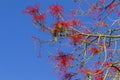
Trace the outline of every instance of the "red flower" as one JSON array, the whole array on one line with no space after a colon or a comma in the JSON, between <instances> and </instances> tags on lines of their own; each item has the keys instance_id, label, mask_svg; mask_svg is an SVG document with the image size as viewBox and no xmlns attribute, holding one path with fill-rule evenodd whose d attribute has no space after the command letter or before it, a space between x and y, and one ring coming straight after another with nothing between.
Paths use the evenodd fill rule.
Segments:
<instances>
[{"instance_id":1,"label":"red flower","mask_svg":"<svg viewBox=\"0 0 120 80\"><path fill-rule=\"evenodd\" d=\"M97 76L96 75L95 80L103 80L103 76Z\"/></svg>"},{"instance_id":2,"label":"red flower","mask_svg":"<svg viewBox=\"0 0 120 80\"><path fill-rule=\"evenodd\" d=\"M25 10L21 11L24 13L28 13L27 14L33 15L37 13L39 9L39 4L37 4L33 7L34 6L27 6Z\"/></svg>"},{"instance_id":3,"label":"red flower","mask_svg":"<svg viewBox=\"0 0 120 80\"><path fill-rule=\"evenodd\" d=\"M105 4L105 0L100 0L101 5L102 4Z\"/></svg>"},{"instance_id":4,"label":"red flower","mask_svg":"<svg viewBox=\"0 0 120 80\"><path fill-rule=\"evenodd\" d=\"M71 38L74 44L75 43L76 43L80 41L83 37L84 36L77 34L79 35L75 35L71 36Z\"/></svg>"},{"instance_id":5,"label":"red flower","mask_svg":"<svg viewBox=\"0 0 120 80\"><path fill-rule=\"evenodd\" d=\"M40 15L34 14L36 15L33 15L34 20L39 21L45 21L45 15L41 14Z\"/></svg>"},{"instance_id":6,"label":"red flower","mask_svg":"<svg viewBox=\"0 0 120 80\"><path fill-rule=\"evenodd\" d=\"M71 19L69 22L70 26L74 26L78 27L82 25L81 21L76 19Z\"/></svg>"},{"instance_id":7,"label":"red flower","mask_svg":"<svg viewBox=\"0 0 120 80\"><path fill-rule=\"evenodd\" d=\"M95 69L95 71L91 73L95 75L95 80L103 80L103 70L101 69Z\"/></svg>"},{"instance_id":8,"label":"red flower","mask_svg":"<svg viewBox=\"0 0 120 80\"><path fill-rule=\"evenodd\" d=\"M63 10L63 6L57 5L52 5L48 8L50 8L52 15L57 15L57 14L62 12Z\"/></svg>"},{"instance_id":9,"label":"red flower","mask_svg":"<svg viewBox=\"0 0 120 80\"><path fill-rule=\"evenodd\" d=\"M107 27L107 24L104 22L102 21L97 24L104 27Z\"/></svg>"},{"instance_id":10,"label":"red flower","mask_svg":"<svg viewBox=\"0 0 120 80\"><path fill-rule=\"evenodd\" d=\"M104 62L103 65L104 67L108 67L112 65L112 62Z\"/></svg>"},{"instance_id":11,"label":"red flower","mask_svg":"<svg viewBox=\"0 0 120 80\"><path fill-rule=\"evenodd\" d=\"M118 12L118 16L120 16L120 9Z\"/></svg>"},{"instance_id":12,"label":"red flower","mask_svg":"<svg viewBox=\"0 0 120 80\"><path fill-rule=\"evenodd\" d=\"M60 36L62 32L64 34L67 29L65 29L69 26L68 22L64 21L57 21L54 25L53 23L54 28L52 32L54 36L54 37L59 36Z\"/></svg>"},{"instance_id":13,"label":"red flower","mask_svg":"<svg viewBox=\"0 0 120 80\"><path fill-rule=\"evenodd\" d=\"M89 67L88 69L77 69L79 73L83 73L81 74L87 75L85 74L90 72L90 71Z\"/></svg>"},{"instance_id":14,"label":"red flower","mask_svg":"<svg viewBox=\"0 0 120 80\"><path fill-rule=\"evenodd\" d=\"M99 60L95 62L95 65L100 65L101 63L101 61Z\"/></svg>"},{"instance_id":15,"label":"red flower","mask_svg":"<svg viewBox=\"0 0 120 80\"><path fill-rule=\"evenodd\" d=\"M78 73L82 73L84 76L84 80L88 80L86 78L86 76L88 76L90 72L91 74L91 69L90 68L84 69L79 68L78 70L77 68L78 72ZM83 79L82 78L82 80L83 80Z\"/></svg>"},{"instance_id":16,"label":"red flower","mask_svg":"<svg viewBox=\"0 0 120 80\"><path fill-rule=\"evenodd\" d=\"M97 74L102 75L103 74L103 70L101 69L96 69L91 73L94 74L99 75Z\"/></svg>"},{"instance_id":17,"label":"red flower","mask_svg":"<svg viewBox=\"0 0 120 80\"><path fill-rule=\"evenodd\" d=\"M62 52L58 52L58 55L54 56L51 56L56 63L56 68L59 68L60 70L60 72L66 72L67 70L72 64L74 60L73 54L65 54Z\"/></svg>"},{"instance_id":18,"label":"red flower","mask_svg":"<svg viewBox=\"0 0 120 80\"><path fill-rule=\"evenodd\" d=\"M108 8L110 9L114 8L115 5L113 3L109 5Z\"/></svg>"},{"instance_id":19,"label":"red flower","mask_svg":"<svg viewBox=\"0 0 120 80\"><path fill-rule=\"evenodd\" d=\"M93 53L93 55L99 53L100 51L98 48L94 47L91 48L87 51Z\"/></svg>"},{"instance_id":20,"label":"red flower","mask_svg":"<svg viewBox=\"0 0 120 80\"><path fill-rule=\"evenodd\" d=\"M63 79L64 80L72 80L70 79L78 73L69 72L69 73L64 74Z\"/></svg>"},{"instance_id":21,"label":"red flower","mask_svg":"<svg viewBox=\"0 0 120 80\"><path fill-rule=\"evenodd\" d=\"M68 27L69 25L70 24L66 21L59 21L55 23L54 26L55 28Z\"/></svg>"}]
</instances>

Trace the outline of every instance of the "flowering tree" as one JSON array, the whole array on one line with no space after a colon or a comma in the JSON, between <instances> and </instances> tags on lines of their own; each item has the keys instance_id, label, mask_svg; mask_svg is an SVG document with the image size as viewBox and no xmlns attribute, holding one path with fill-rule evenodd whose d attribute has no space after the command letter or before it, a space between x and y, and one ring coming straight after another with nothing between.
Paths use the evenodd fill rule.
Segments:
<instances>
[{"instance_id":1,"label":"flowering tree","mask_svg":"<svg viewBox=\"0 0 120 80\"><path fill-rule=\"evenodd\" d=\"M34 36L32 37L33 39L41 44L47 43L52 47L56 47L54 48L56 52L57 53L53 53L49 55L48 54L50 61L54 64L56 73L59 74L59 80L116 80L120 79L120 53L119 49L120 37L120 0L73 0L73 4L76 4L76 8L70 9L70 12L66 14L63 6L59 4L51 5L49 6L48 10L42 11L39 8L39 3L38 3L34 6L27 6L23 12L23 13L27 14L32 17L32 20L34 24L38 26L38 29L42 32L46 32L51 37L47 40L44 40L41 38ZM47 25L48 21L47 23L48 18L52 18L50 19L53 20L51 24Z\"/></svg>"}]
</instances>

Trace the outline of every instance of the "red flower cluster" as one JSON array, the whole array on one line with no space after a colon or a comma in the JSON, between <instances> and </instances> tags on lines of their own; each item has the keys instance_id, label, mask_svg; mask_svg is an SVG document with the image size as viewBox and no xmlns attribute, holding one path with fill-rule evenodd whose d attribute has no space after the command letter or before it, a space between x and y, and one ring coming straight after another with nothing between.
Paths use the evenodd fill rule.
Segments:
<instances>
[{"instance_id":1,"label":"red flower cluster","mask_svg":"<svg viewBox=\"0 0 120 80\"><path fill-rule=\"evenodd\" d=\"M94 18L93 19L97 20L96 19L100 20L101 19L100 15L98 18L98 16L102 10L102 7L96 4L92 4L90 9L89 10L91 11L88 11L92 14L90 15Z\"/></svg>"},{"instance_id":2,"label":"red flower cluster","mask_svg":"<svg viewBox=\"0 0 120 80\"><path fill-rule=\"evenodd\" d=\"M90 71L89 67L88 69L77 69L79 73L85 74L86 76L86 73L90 72Z\"/></svg>"},{"instance_id":3,"label":"red flower cluster","mask_svg":"<svg viewBox=\"0 0 120 80\"><path fill-rule=\"evenodd\" d=\"M23 10L23 13L26 13L32 15L37 14L39 10L39 4L38 3L34 6L36 7L31 6L27 6L25 10Z\"/></svg>"},{"instance_id":4,"label":"red flower cluster","mask_svg":"<svg viewBox=\"0 0 120 80\"><path fill-rule=\"evenodd\" d=\"M87 80L86 77L91 71L91 69L90 68L84 69L79 68L78 70L77 68L78 73L82 73L84 76L84 80Z\"/></svg>"},{"instance_id":5,"label":"red flower cluster","mask_svg":"<svg viewBox=\"0 0 120 80\"><path fill-rule=\"evenodd\" d=\"M95 65L100 65L102 62L99 60L95 62Z\"/></svg>"},{"instance_id":6,"label":"red flower cluster","mask_svg":"<svg viewBox=\"0 0 120 80\"><path fill-rule=\"evenodd\" d=\"M101 5L102 4L105 4L105 0L100 0Z\"/></svg>"},{"instance_id":7,"label":"red flower cluster","mask_svg":"<svg viewBox=\"0 0 120 80\"><path fill-rule=\"evenodd\" d=\"M95 80L103 80L103 70L101 69L95 69L95 71L91 73L95 75Z\"/></svg>"},{"instance_id":8,"label":"red flower cluster","mask_svg":"<svg viewBox=\"0 0 120 80\"><path fill-rule=\"evenodd\" d=\"M82 22L80 20L76 19L73 19L69 20L69 22L70 26L74 26L78 27L82 25Z\"/></svg>"},{"instance_id":9,"label":"red flower cluster","mask_svg":"<svg viewBox=\"0 0 120 80\"><path fill-rule=\"evenodd\" d=\"M54 27L52 31L54 37L61 36L61 37L67 35L67 32L66 34L67 29L65 28L68 28L69 25L68 22L64 21L58 21L54 24L53 25Z\"/></svg>"},{"instance_id":10,"label":"red flower cluster","mask_svg":"<svg viewBox=\"0 0 120 80\"><path fill-rule=\"evenodd\" d=\"M92 75L90 76L94 75L94 77L92 77L92 80L103 80L103 70L101 69L97 69L97 68L93 71L92 72L89 68L87 69L78 69L78 72L84 74L84 80L86 80L86 76L90 77L88 76Z\"/></svg>"},{"instance_id":11,"label":"red flower cluster","mask_svg":"<svg viewBox=\"0 0 120 80\"><path fill-rule=\"evenodd\" d=\"M95 47L92 47L87 51L93 53L93 55L94 55L100 52L100 50L99 49Z\"/></svg>"},{"instance_id":12,"label":"red flower cluster","mask_svg":"<svg viewBox=\"0 0 120 80\"><path fill-rule=\"evenodd\" d=\"M57 5L52 5L49 7L52 15L58 15L58 13L60 13L60 15L63 10L63 6Z\"/></svg>"},{"instance_id":13,"label":"red flower cluster","mask_svg":"<svg viewBox=\"0 0 120 80\"><path fill-rule=\"evenodd\" d=\"M118 12L118 16L120 16L120 9Z\"/></svg>"},{"instance_id":14,"label":"red flower cluster","mask_svg":"<svg viewBox=\"0 0 120 80\"><path fill-rule=\"evenodd\" d=\"M98 25L100 26L107 27L107 24L106 23L102 21L103 22L99 22Z\"/></svg>"},{"instance_id":15,"label":"red flower cluster","mask_svg":"<svg viewBox=\"0 0 120 80\"><path fill-rule=\"evenodd\" d=\"M84 36L77 34L79 35L72 35L71 38L72 42L76 44L77 42L81 42L80 41L83 37Z\"/></svg>"},{"instance_id":16,"label":"red flower cluster","mask_svg":"<svg viewBox=\"0 0 120 80\"><path fill-rule=\"evenodd\" d=\"M73 54L65 54L62 52L58 52L58 55L54 56L51 56L56 63L57 61L56 66L56 68L60 68L60 72L66 72L68 69L72 64L75 59L73 56Z\"/></svg>"},{"instance_id":17,"label":"red flower cluster","mask_svg":"<svg viewBox=\"0 0 120 80\"><path fill-rule=\"evenodd\" d=\"M91 73L96 75L99 74L103 74L103 70L101 69L97 69L97 68Z\"/></svg>"},{"instance_id":18,"label":"red flower cluster","mask_svg":"<svg viewBox=\"0 0 120 80\"><path fill-rule=\"evenodd\" d=\"M108 67L112 66L113 63L111 61L107 62L109 61L104 62L104 63L100 61L96 61L96 63L94 64L98 65L102 65L103 63L103 67ZM115 68L112 68L109 72L110 74L117 71ZM100 80L102 80L101 78Z\"/></svg>"},{"instance_id":19,"label":"red flower cluster","mask_svg":"<svg viewBox=\"0 0 120 80\"><path fill-rule=\"evenodd\" d=\"M112 65L112 62L104 62L103 65L104 67L108 67Z\"/></svg>"},{"instance_id":20,"label":"red flower cluster","mask_svg":"<svg viewBox=\"0 0 120 80\"><path fill-rule=\"evenodd\" d=\"M113 2L108 5L107 9L107 13L111 13L116 7L117 3L117 2L118 1L114 2L115 0Z\"/></svg>"},{"instance_id":21,"label":"red flower cluster","mask_svg":"<svg viewBox=\"0 0 120 80\"><path fill-rule=\"evenodd\" d=\"M73 76L74 76L78 73L69 72L69 73L64 74L63 79L64 80L71 80Z\"/></svg>"},{"instance_id":22,"label":"red flower cluster","mask_svg":"<svg viewBox=\"0 0 120 80\"><path fill-rule=\"evenodd\" d=\"M113 4L113 3L109 5L108 8L110 9L114 8L115 4Z\"/></svg>"},{"instance_id":23,"label":"red flower cluster","mask_svg":"<svg viewBox=\"0 0 120 80\"><path fill-rule=\"evenodd\" d=\"M23 13L26 13L32 16L33 20L34 23L38 23L38 21L40 21L44 22L45 20L45 15L40 13L39 12L39 4L34 5L36 6L27 6L25 10L23 10Z\"/></svg>"},{"instance_id":24,"label":"red flower cluster","mask_svg":"<svg viewBox=\"0 0 120 80\"><path fill-rule=\"evenodd\" d=\"M45 15L41 14L37 15L33 15L34 20L37 21L44 21L45 19Z\"/></svg>"},{"instance_id":25,"label":"red flower cluster","mask_svg":"<svg viewBox=\"0 0 120 80\"><path fill-rule=\"evenodd\" d=\"M68 27L69 27L69 23L66 21L57 21L54 25L55 28Z\"/></svg>"}]
</instances>

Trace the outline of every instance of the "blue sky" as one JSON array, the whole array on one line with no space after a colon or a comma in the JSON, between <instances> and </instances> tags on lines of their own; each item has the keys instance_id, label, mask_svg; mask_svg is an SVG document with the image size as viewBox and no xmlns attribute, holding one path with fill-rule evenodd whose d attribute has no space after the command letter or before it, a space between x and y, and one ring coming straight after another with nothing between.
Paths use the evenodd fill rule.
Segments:
<instances>
[{"instance_id":1,"label":"blue sky","mask_svg":"<svg viewBox=\"0 0 120 80\"><path fill-rule=\"evenodd\" d=\"M53 69L53 65L52 67L47 61L47 54L43 54L42 58L40 59L37 58L38 50L36 49L34 49L34 42L31 37L33 35L38 35L39 33L34 27L31 21L31 19L30 17L23 14L20 12L28 5L33 5L37 2L40 2L41 6L40 5L41 9L47 9L48 5L54 3L55 0L28 0L30 1L22 0L2 0L0 3L0 38L1 36L0 41L0 80L57 80L56 76L52 73ZM60 2L65 5L65 4L69 3L63 0L62 0ZM67 6L66 4L66 7L68 7L71 5ZM65 3L62 3L63 2Z\"/></svg>"},{"instance_id":2,"label":"blue sky","mask_svg":"<svg viewBox=\"0 0 120 80\"><path fill-rule=\"evenodd\" d=\"M0 80L56 80L56 76L53 74L52 73L52 67L47 61L47 57L45 58L38 59L37 56L38 51L34 49L34 45L33 41L31 37L32 35L36 35L38 33L34 33L37 31L33 26L29 17L21 13L22 9L23 9L28 5L34 5L37 1L44 3L45 5L45 1L43 2L43 0L27 0L29 1L23 0L4 0L0 1L0 37L1 35L0 42ZM44 5L43 5L44 7L46 6Z\"/></svg>"}]
</instances>

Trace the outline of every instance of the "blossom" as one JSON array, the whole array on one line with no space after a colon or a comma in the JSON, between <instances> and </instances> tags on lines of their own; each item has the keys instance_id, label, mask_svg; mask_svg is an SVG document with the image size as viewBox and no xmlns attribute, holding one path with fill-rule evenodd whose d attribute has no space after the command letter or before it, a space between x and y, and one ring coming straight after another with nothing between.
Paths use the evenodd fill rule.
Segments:
<instances>
[{"instance_id":1,"label":"blossom","mask_svg":"<svg viewBox=\"0 0 120 80\"><path fill-rule=\"evenodd\" d=\"M95 75L94 78L94 80L103 80L103 70L101 69L96 69L93 71L92 72L89 68L87 69L78 69L78 72L84 74L84 80L86 80L86 76L90 77L90 75ZM91 79L93 80L93 78Z\"/></svg>"},{"instance_id":2,"label":"blossom","mask_svg":"<svg viewBox=\"0 0 120 80\"><path fill-rule=\"evenodd\" d=\"M70 26L74 26L78 27L82 25L82 22L80 20L76 19L73 19L69 20L69 22Z\"/></svg>"},{"instance_id":3,"label":"blossom","mask_svg":"<svg viewBox=\"0 0 120 80\"><path fill-rule=\"evenodd\" d=\"M102 75L103 74L103 70L101 69L97 69L97 68L91 73L94 74L98 75L98 74Z\"/></svg>"},{"instance_id":4,"label":"blossom","mask_svg":"<svg viewBox=\"0 0 120 80\"><path fill-rule=\"evenodd\" d=\"M89 10L89 11L95 21L97 18L99 20L101 17L99 15L102 10L102 7L96 4L92 4ZM99 16L99 17L98 18L98 16Z\"/></svg>"},{"instance_id":5,"label":"blossom","mask_svg":"<svg viewBox=\"0 0 120 80\"><path fill-rule=\"evenodd\" d=\"M57 21L54 25L54 27L58 28L59 26L59 28L64 27L68 27L69 25L70 24L66 21Z\"/></svg>"},{"instance_id":6,"label":"blossom","mask_svg":"<svg viewBox=\"0 0 120 80\"><path fill-rule=\"evenodd\" d=\"M63 80L71 80L73 76L74 76L78 73L69 72L65 74L64 73Z\"/></svg>"},{"instance_id":7,"label":"blossom","mask_svg":"<svg viewBox=\"0 0 120 80\"><path fill-rule=\"evenodd\" d=\"M84 80L88 80L86 78L87 75L88 77L91 71L90 68L84 69L79 68L77 69L78 73L82 73L84 76Z\"/></svg>"},{"instance_id":8,"label":"blossom","mask_svg":"<svg viewBox=\"0 0 120 80\"><path fill-rule=\"evenodd\" d=\"M110 9L114 8L115 4L112 3L108 5L109 10Z\"/></svg>"},{"instance_id":9,"label":"blossom","mask_svg":"<svg viewBox=\"0 0 120 80\"><path fill-rule=\"evenodd\" d=\"M107 27L107 24L104 22L102 21L97 24L104 27Z\"/></svg>"},{"instance_id":10,"label":"blossom","mask_svg":"<svg viewBox=\"0 0 120 80\"><path fill-rule=\"evenodd\" d=\"M96 69L91 73L95 75L95 80L103 80L103 70L101 69Z\"/></svg>"},{"instance_id":11,"label":"blossom","mask_svg":"<svg viewBox=\"0 0 120 80\"><path fill-rule=\"evenodd\" d=\"M57 5L52 5L49 7L52 14L53 15L57 15L57 14L62 12L63 10L63 6Z\"/></svg>"},{"instance_id":12,"label":"blossom","mask_svg":"<svg viewBox=\"0 0 120 80\"><path fill-rule=\"evenodd\" d=\"M54 32L57 34L58 34L65 31L65 27L66 29L69 25L68 22L64 21L57 21L54 25L53 23L54 28Z\"/></svg>"},{"instance_id":13,"label":"blossom","mask_svg":"<svg viewBox=\"0 0 120 80\"><path fill-rule=\"evenodd\" d=\"M112 62L109 62L107 61L103 63L104 68L105 67L108 67L112 65Z\"/></svg>"},{"instance_id":14,"label":"blossom","mask_svg":"<svg viewBox=\"0 0 120 80\"><path fill-rule=\"evenodd\" d=\"M100 0L101 5L102 4L105 4L105 0Z\"/></svg>"},{"instance_id":15,"label":"blossom","mask_svg":"<svg viewBox=\"0 0 120 80\"><path fill-rule=\"evenodd\" d=\"M33 19L37 21L44 21L45 19L45 15L41 14L37 15L36 13L34 16L33 14Z\"/></svg>"},{"instance_id":16,"label":"blossom","mask_svg":"<svg viewBox=\"0 0 120 80\"><path fill-rule=\"evenodd\" d=\"M78 13L77 12L77 11L73 9L70 11L70 12L72 16Z\"/></svg>"},{"instance_id":17,"label":"blossom","mask_svg":"<svg viewBox=\"0 0 120 80\"><path fill-rule=\"evenodd\" d=\"M95 65L100 65L101 63L101 61L99 60L95 62Z\"/></svg>"},{"instance_id":18,"label":"blossom","mask_svg":"<svg viewBox=\"0 0 120 80\"><path fill-rule=\"evenodd\" d=\"M27 6L25 10L21 11L24 13L28 13L26 14L32 15L37 14L39 10L39 4L34 5L36 6Z\"/></svg>"},{"instance_id":19,"label":"blossom","mask_svg":"<svg viewBox=\"0 0 120 80\"><path fill-rule=\"evenodd\" d=\"M99 49L95 47L92 47L87 51L93 53L93 55L99 53L101 51Z\"/></svg>"},{"instance_id":20,"label":"blossom","mask_svg":"<svg viewBox=\"0 0 120 80\"><path fill-rule=\"evenodd\" d=\"M105 8L107 8L107 12L110 13L114 10L112 9L115 9L116 5L116 3L114 3L114 0L112 3L108 4L109 5Z\"/></svg>"},{"instance_id":21,"label":"blossom","mask_svg":"<svg viewBox=\"0 0 120 80\"><path fill-rule=\"evenodd\" d=\"M86 76L86 73L90 72L90 68L86 69L77 69L79 73L85 74Z\"/></svg>"},{"instance_id":22,"label":"blossom","mask_svg":"<svg viewBox=\"0 0 120 80\"><path fill-rule=\"evenodd\" d=\"M54 37L61 36L61 37L67 35L67 29L69 25L67 21L58 21L54 24L53 25L54 27L52 31Z\"/></svg>"},{"instance_id":23,"label":"blossom","mask_svg":"<svg viewBox=\"0 0 120 80\"><path fill-rule=\"evenodd\" d=\"M103 76L95 76L95 80L103 80Z\"/></svg>"},{"instance_id":24,"label":"blossom","mask_svg":"<svg viewBox=\"0 0 120 80\"><path fill-rule=\"evenodd\" d=\"M84 36L78 34L76 35L72 35L71 38L72 42L75 43L79 42L83 37Z\"/></svg>"},{"instance_id":25,"label":"blossom","mask_svg":"<svg viewBox=\"0 0 120 80\"><path fill-rule=\"evenodd\" d=\"M62 72L66 72L67 70L72 64L75 59L73 56L73 54L65 54L62 52L58 52L58 55L51 55L52 59L56 62L56 64L55 68L59 68L60 70L58 71Z\"/></svg>"},{"instance_id":26,"label":"blossom","mask_svg":"<svg viewBox=\"0 0 120 80\"><path fill-rule=\"evenodd\" d=\"M120 16L120 9L118 12L118 16Z\"/></svg>"}]
</instances>

